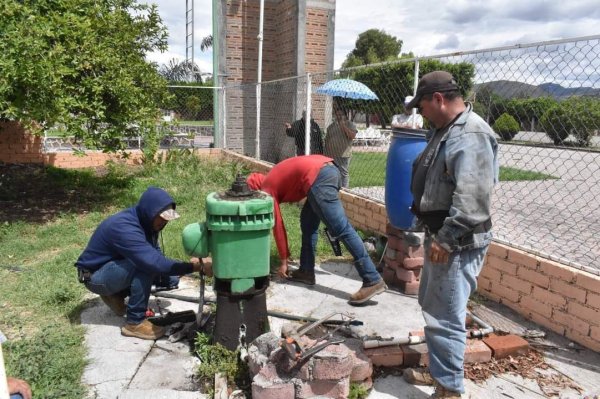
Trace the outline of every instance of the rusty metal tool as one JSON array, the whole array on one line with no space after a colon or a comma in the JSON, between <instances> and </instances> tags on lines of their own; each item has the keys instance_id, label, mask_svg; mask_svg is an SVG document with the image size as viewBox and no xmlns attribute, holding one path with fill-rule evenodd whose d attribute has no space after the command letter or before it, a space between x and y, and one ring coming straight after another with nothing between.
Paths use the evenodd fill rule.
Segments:
<instances>
[{"instance_id":1,"label":"rusty metal tool","mask_svg":"<svg viewBox=\"0 0 600 399\"><path fill-rule=\"evenodd\" d=\"M291 360L301 361L306 359L328 346L334 344L338 344L344 342L344 339L332 340L328 340L336 331L345 326L350 324L354 317L340 312L334 312L320 319L319 319L308 325L299 329L288 332L282 332L283 338L281 345ZM347 321L338 325L335 329L321 337L316 342L321 342L310 347L305 347L301 342L301 337L305 334L327 321L337 314L348 317Z\"/></svg>"}]
</instances>

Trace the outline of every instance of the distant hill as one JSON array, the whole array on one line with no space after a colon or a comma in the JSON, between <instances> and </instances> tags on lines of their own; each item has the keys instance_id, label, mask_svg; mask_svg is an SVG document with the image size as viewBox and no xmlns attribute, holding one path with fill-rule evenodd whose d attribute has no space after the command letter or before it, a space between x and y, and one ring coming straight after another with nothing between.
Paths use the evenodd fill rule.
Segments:
<instances>
[{"instance_id":1,"label":"distant hill","mask_svg":"<svg viewBox=\"0 0 600 399\"><path fill-rule=\"evenodd\" d=\"M537 86L514 81L500 80L475 85L474 89L476 93L484 89L488 89L497 95L505 99L518 98L525 98L523 97L533 98L551 96L557 99L563 99L572 96L591 96L600 97L600 89L587 87L571 88L565 88L558 84L552 83L545 83Z\"/></svg>"},{"instance_id":2,"label":"distant hill","mask_svg":"<svg viewBox=\"0 0 600 399\"><path fill-rule=\"evenodd\" d=\"M551 95L556 98L562 98L571 96L575 95L580 96L593 96L597 97L600 96L600 89L596 89L588 87L570 88L565 88L558 84L550 83L545 83L538 86L547 92Z\"/></svg>"}]
</instances>

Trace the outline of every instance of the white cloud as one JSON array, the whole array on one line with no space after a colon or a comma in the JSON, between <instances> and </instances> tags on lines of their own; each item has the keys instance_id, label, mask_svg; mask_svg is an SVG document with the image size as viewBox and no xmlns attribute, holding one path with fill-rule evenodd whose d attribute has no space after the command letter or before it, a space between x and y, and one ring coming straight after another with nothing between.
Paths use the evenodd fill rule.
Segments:
<instances>
[{"instance_id":1,"label":"white cloud","mask_svg":"<svg viewBox=\"0 0 600 399\"><path fill-rule=\"evenodd\" d=\"M553 0L431 0L421 3L403 0L374 0L364 1L336 0L334 66L339 69L347 54L353 49L358 34L372 28L381 29L403 41L402 52L412 51L415 55L422 56L552 40L599 34L600 9L596 0L572 0L568 2L557 2ZM185 59L185 0L142 0L157 4L162 18L169 30L169 52L164 54L152 54L149 58L158 62L166 62L173 57ZM201 53L199 48L201 39L212 32L212 1L195 1L195 58L202 71L210 72L212 68L212 52Z\"/></svg>"}]
</instances>

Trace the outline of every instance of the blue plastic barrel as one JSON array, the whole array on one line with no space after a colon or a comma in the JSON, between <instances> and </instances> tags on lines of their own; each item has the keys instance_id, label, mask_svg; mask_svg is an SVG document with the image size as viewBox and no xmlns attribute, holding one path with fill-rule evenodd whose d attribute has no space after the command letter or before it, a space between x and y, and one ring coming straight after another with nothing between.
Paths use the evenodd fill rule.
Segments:
<instances>
[{"instance_id":1,"label":"blue plastic barrel","mask_svg":"<svg viewBox=\"0 0 600 399\"><path fill-rule=\"evenodd\" d=\"M392 226L401 229L408 229L413 225L414 215L410 209L413 201L413 197L410 188L413 162L419 153L423 151L426 145L425 131L410 129L393 129L393 137L388 152L386 170L385 193L385 202L388 218Z\"/></svg>"}]
</instances>

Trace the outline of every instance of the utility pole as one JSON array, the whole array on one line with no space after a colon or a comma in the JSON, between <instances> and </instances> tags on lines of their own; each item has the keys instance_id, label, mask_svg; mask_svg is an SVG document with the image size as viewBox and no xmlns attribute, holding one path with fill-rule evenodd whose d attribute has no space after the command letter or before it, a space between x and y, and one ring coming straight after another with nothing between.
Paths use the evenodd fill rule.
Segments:
<instances>
[{"instance_id":1,"label":"utility pole","mask_svg":"<svg viewBox=\"0 0 600 399\"><path fill-rule=\"evenodd\" d=\"M193 68L194 64L194 0L186 0L186 63Z\"/></svg>"}]
</instances>

